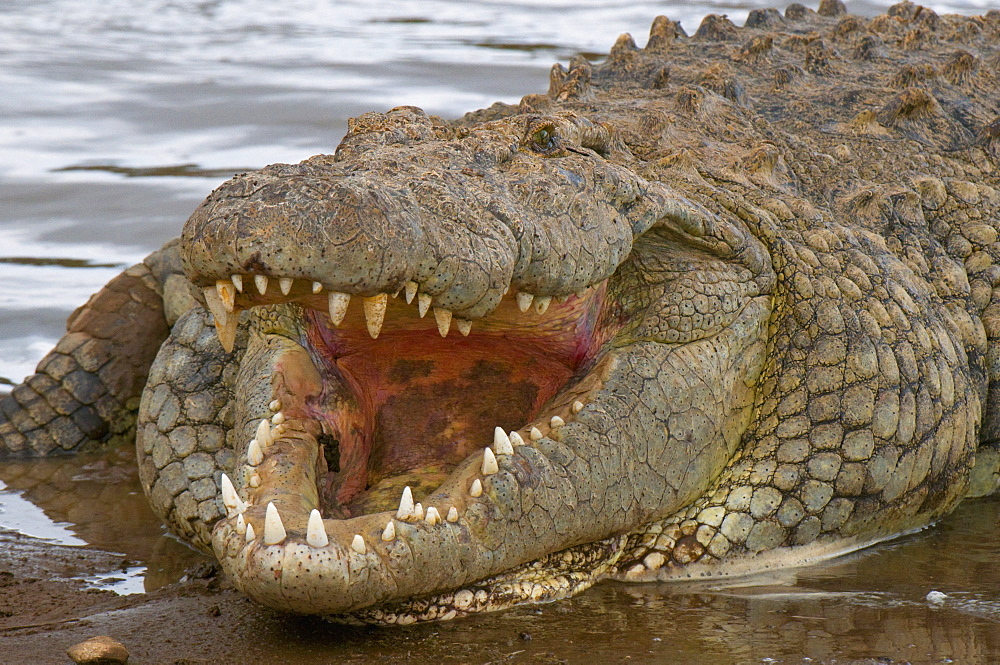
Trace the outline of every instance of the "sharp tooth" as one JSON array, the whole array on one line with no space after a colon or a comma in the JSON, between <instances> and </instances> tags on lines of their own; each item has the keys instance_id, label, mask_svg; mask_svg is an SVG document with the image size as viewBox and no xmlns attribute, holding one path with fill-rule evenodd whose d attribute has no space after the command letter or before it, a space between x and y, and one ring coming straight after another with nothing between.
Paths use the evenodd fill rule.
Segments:
<instances>
[{"instance_id":1,"label":"sharp tooth","mask_svg":"<svg viewBox=\"0 0 1000 665\"><path fill-rule=\"evenodd\" d=\"M248 508L250 504L237 497L236 513L243 514Z\"/></svg>"},{"instance_id":2,"label":"sharp tooth","mask_svg":"<svg viewBox=\"0 0 1000 665\"><path fill-rule=\"evenodd\" d=\"M251 440L247 450L247 463L252 466L257 466L262 463L264 456L263 452L257 439Z\"/></svg>"},{"instance_id":3,"label":"sharp tooth","mask_svg":"<svg viewBox=\"0 0 1000 665\"><path fill-rule=\"evenodd\" d=\"M265 448L270 447L273 443L273 435L271 429L271 424L268 419L264 418L259 423L256 434L256 439L261 446Z\"/></svg>"},{"instance_id":4,"label":"sharp tooth","mask_svg":"<svg viewBox=\"0 0 1000 665\"><path fill-rule=\"evenodd\" d=\"M524 445L525 442L519 433L515 431L513 431L508 435L512 445L517 446Z\"/></svg>"},{"instance_id":5,"label":"sharp tooth","mask_svg":"<svg viewBox=\"0 0 1000 665\"><path fill-rule=\"evenodd\" d=\"M497 473L499 469L496 458L493 452L490 448L485 448L484 451L481 470L484 475L491 475Z\"/></svg>"},{"instance_id":6,"label":"sharp tooth","mask_svg":"<svg viewBox=\"0 0 1000 665\"><path fill-rule=\"evenodd\" d=\"M467 336L470 334L472 326L472 321L464 319L456 319L456 326L459 331L463 336Z\"/></svg>"},{"instance_id":7,"label":"sharp tooth","mask_svg":"<svg viewBox=\"0 0 1000 665\"><path fill-rule=\"evenodd\" d=\"M529 438L536 441L541 439L543 436L540 430L536 427L532 427L529 432Z\"/></svg>"},{"instance_id":8,"label":"sharp tooth","mask_svg":"<svg viewBox=\"0 0 1000 665\"><path fill-rule=\"evenodd\" d=\"M390 520L387 524L381 536L381 539L386 542L390 542L394 540L396 535L394 523Z\"/></svg>"},{"instance_id":9,"label":"sharp tooth","mask_svg":"<svg viewBox=\"0 0 1000 665\"><path fill-rule=\"evenodd\" d=\"M551 296L540 296L534 301L535 309L536 313L540 315L545 313L550 305L552 300Z\"/></svg>"},{"instance_id":10,"label":"sharp tooth","mask_svg":"<svg viewBox=\"0 0 1000 665\"><path fill-rule=\"evenodd\" d=\"M364 311L365 315L368 332L373 339L377 338L381 330L387 305L388 295L384 293L373 296L363 298Z\"/></svg>"},{"instance_id":11,"label":"sharp tooth","mask_svg":"<svg viewBox=\"0 0 1000 665\"><path fill-rule=\"evenodd\" d=\"M279 280L279 287L283 295L288 295L293 285L294 279L286 277L280 277Z\"/></svg>"},{"instance_id":12,"label":"sharp tooth","mask_svg":"<svg viewBox=\"0 0 1000 665\"><path fill-rule=\"evenodd\" d=\"M356 534L353 539L351 544L351 548L356 552L362 555L366 553L366 546L365 542L363 538L360 534Z\"/></svg>"},{"instance_id":13,"label":"sharp tooth","mask_svg":"<svg viewBox=\"0 0 1000 665\"><path fill-rule=\"evenodd\" d=\"M434 308L434 314L439 332L442 337L446 337L450 328L452 317L452 312L449 310L441 308Z\"/></svg>"},{"instance_id":14,"label":"sharp tooth","mask_svg":"<svg viewBox=\"0 0 1000 665\"><path fill-rule=\"evenodd\" d=\"M233 312L234 308L236 291L235 287L230 280L218 280L216 283L216 290L224 308L228 312Z\"/></svg>"},{"instance_id":15,"label":"sharp tooth","mask_svg":"<svg viewBox=\"0 0 1000 665\"><path fill-rule=\"evenodd\" d=\"M338 326L343 320L346 314L350 298L349 294L332 291L328 292L328 302L329 318L334 326Z\"/></svg>"},{"instance_id":16,"label":"sharp tooth","mask_svg":"<svg viewBox=\"0 0 1000 665\"><path fill-rule=\"evenodd\" d=\"M313 281L312 284L312 294L316 294L320 293L323 287L322 283L317 281Z\"/></svg>"},{"instance_id":17,"label":"sharp tooth","mask_svg":"<svg viewBox=\"0 0 1000 665\"><path fill-rule=\"evenodd\" d=\"M279 514L275 506L269 502L266 509L264 526L263 543L266 545L276 545L282 542L286 537L286 533Z\"/></svg>"},{"instance_id":18,"label":"sharp tooth","mask_svg":"<svg viewBox=\"0 0 1000 665\"><path fill-rule=\"evenodd\" d=\"M247 543L252 542L256 537L253 525L248 523L246 526L245 538Z\"/></svg>"},{"instance_id":19,"label":"sharp tooth","mask_svg":"<svg viewBox=\"0 0 1000 665\"><path fill-rule=\"evenodd\" d=\"M236 521L236 529L238 533L242 535L246 533L247 529L247 525L243 515L239 514Z\"/></svg>"},{"instance_id":20,"label":"sharp tooth","mask_svg":"<svg viewBox=\"0 0 1000 665\"><path fill-rule=\"evenodd\" d=\"M458 518L458 512L456 507L453 506L449 508L446 518L447 521L452 523L457 522Z\"/></svg>"},{"instance_id":21,"label":"sharp tooth","mask_svg":"<svg viewBox=\"0 0 1000 665\"><path fill-rule=\"evenodd\" d=\"M306 541L310 546L318 548L327 546L329 542L320 513L317 509L313 509L308 520Z\"/></svg>"},{"instance_id":22,"label":"sharp tooth","mask_svg":"<svg viewBox=\"0 0 1000 665\"><path fill-rule=\"evenodd\" d=\"M271 421L272 425L281 425L286 421L286 417L283 413L279 411L272 416Z\"/></svg>"},{"instance_id":23,"label":"sharp tooth","mask_svg":"<svg viewBox=\"0 0 1000 665\"><path fill-rule=\"evenodd\" d=\"M226 508L235 510L239 501L239 497L231 480L224 472L221 476L221 490L223 502Z\"/></svg>"},{"instance_id":24,"label":"sharp tooth","mask_svg":"<svg viewBox=\"0 0 1000 665\"><path fill-rule=\"evenodd\" d=\"M513 449L511 441L509 437L501 427L495 426L493 447L497 455L504 454L508 455L513 453Z\"/></svg>"},{"instance_id":25,"label":"sharp tooth","mask_svg":"<svg viewBox=\"0 0 1000 665\"><path fill-rule=\"evenodd\" d=\"M266 293L268 286L268 277L264 275L254 275L254 282L257 289L260 294L263 295Z\"/></svg>"},{"instance_id":26,"label":"sharp tooth","mask_svg":"<svg viewBox=\"0 0 1000 665\"><path fill-rule=\"evenodd\" d=\"M523 292L519 292L516 297L517 303L519 308L522 313L527 311L531 305L534 298L533 294Z\"/></svg>"},{"instance_id":27,"label":"sharp tooth","mask_svg":"<svg viewBox=\"0 0 1000 665\"><path fill-rule=\"evenodd\" d=\"M215 287L205 287L204 292L206 304L213 315L215 328L220 342L226 352L231 352L234 346L239 317L239 312L235 309L231 312L227 311Z\"/></svg>"},{"instance_id":28,"label":"sharp tooth","mask_svg":"<svg viewBox=\"0 0 1000 665\"><path fill-rule=\"evenodd\" d=\"M420 318L424 318L429 310L431 304L432 298L431 296L425 293L421 293L417 295L418 303L418 313Z\"/></svg>"},{"instance_id":29,"label":"sharp tooth","mask_svg":"<svg viewBox=\"0 0 1000 665\"><path fill-rule=\"evenodd\" d=\"M550 421L550 426L553 428L557 428L561 427L565 425L565 421L559 416L553 416Z\"/></svg>"},{"instance_id":30,"label":"sharp tooth","mask_svg":"<svg viewBox=\"0 0 1000 665\"><path fill-rule=\"evenodd\" d=\"M259 474L255 473L251 477L249 481L249 485L253 488L258 488L262 482Z\"/></svg>"},{"instance_id":31,"label":"sharp tooth","mask_svg":"<svg viewBox=\"0 0 1000 665\"><path fill-rule=\"evenodd\" d=\"M272 412L277 412L281 410L281 402L276 399L270 402L268 406Z\"/></svg>"},{"instance_id":32,"label":"sharp tooth","mask_svg":"<svg viewBox=\"0 0 1000 665\"><path fill-rule=\"evenodd\" d=\"M424 519L424 509L421 503L417 502L414 507L413 516L417 521Z\"/></svg>"},{"instance_id":33,"label":"sharp tooth","mask_svg":"<svg viewBox=\"0 0 1000 665\"><path fill-rule=\"evenodd\" d=\"M418 288L418 284L414 281L410 281L406 282L405 287L405 300L407 304L411 303L416 295Z\"/></svg>"},{"instance_id":34,"label":"sharp tooth","mask_svg":"<svg viewBox=\"0 0 1000 665\"><path fill-rule=\"evenodd\" d=\"M238 274L233 274L230 278L233 284L236 288L238 292L243 293L243 280L242 275Z\"/></svg>"},{"instance_id":35,"label":"sharp tooth","mask_svg":"<svg viewBox=\"0 0 1000 665\"><path fill-rule=\"evenodd\" d=\"M481 497L483 490L482 484L479 478L475 478L470 488L469 493L471 497Z\"/></svg>"},{"instance_id":36,"label":"sharp tooth","mask_svg":"<svg viewBox=\"0 0 1000 665\"><path fill-rule=\"evenodd\" d=\"M582 402L577 400L578 401L574 401L571 407L571 411L575 414L580 412L583 409L584 405Z\"/></svg>"},{"instance_id":37,"label":"sharp tooth","mask_svg":"<svg viewBox=\"0 0 1000 665\"><path fill-rule=\"evenodd\" d=\"M396 515L397 519L406 520L413 514L414 508L414 504L410 487L406 486L402 492L398 509Z\"/></svg>"},{"instance_id":38,"label":"sharp tooth","mask_svg":"<svg viewBox=\"0 0 1000 665\"><path fill-rule=\"evenodd\" d=\"M426 511L426 515L425 520L429 525L435 525L441 522L441 518L435 506L429 506Z\"/></svg>"}]
</instances>

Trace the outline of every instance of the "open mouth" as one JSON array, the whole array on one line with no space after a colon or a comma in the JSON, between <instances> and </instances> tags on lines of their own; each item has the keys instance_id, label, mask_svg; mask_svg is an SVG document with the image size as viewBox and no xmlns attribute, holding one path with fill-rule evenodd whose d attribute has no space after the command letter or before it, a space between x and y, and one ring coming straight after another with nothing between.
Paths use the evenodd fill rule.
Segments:
<instances>
[{"instance_id":1,"label":"open mouth","mask_svg":"<svg viewBox=\"0 0 1000 665\"><path fill-rule=\"evenodd\" d=\"M204 289L223 345L232 343L226 326L248 308L256 331L246 352L261 382L270 385L257 396L236 396L244 411L237 421L249 442L236 446L239 459L233 480L223 479L223 498L229 515L222 530L234 529L247 550L294 544L310 550L333 549L341 556L392 557L392 544L409 529L465 529L488 515L472 508L483 496L486 478L497 473L505 457L516 466L515 449L545 439L560 441L562 428L584 409L590 395L601 387L602 352L621 327L605 298L607 281L558 299L520 294L505 297L489 316L474 322L453 320L449 311L429 307L430 299L409 286L394 298L385 294L355 299L303 281L257 279L246 284L240 276Z\"/></svg>"}]
</instances>

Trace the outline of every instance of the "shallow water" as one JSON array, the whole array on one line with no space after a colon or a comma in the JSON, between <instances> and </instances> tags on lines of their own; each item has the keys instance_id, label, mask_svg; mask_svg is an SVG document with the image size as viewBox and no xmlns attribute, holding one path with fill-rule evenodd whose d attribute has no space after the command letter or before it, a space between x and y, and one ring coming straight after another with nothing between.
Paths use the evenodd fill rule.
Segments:
<instances>
[{"instance_id":1,"label":"shallow water","mask_svg":"<svg viewBox=\"0 0 1000 665\"><path fill-rule=\"evenodd\" d=\"M692 31L706 12L725 13L740 23L756 2L700 2L671 6L649 0L389 1L153 0L149 2L40 0L0 4L0 284L0 384L18 382L57 339L70 312L116 273L178 233L183 221L210 190L234 172L332 151L353 115L409 103L446 117L546 89L550 65L579 53L605 52L620 32L631 32L642 44L653 16L664 12ZM883 656L913 662L1000 662L1000 501L972 502L934 529L754 589L699 589L670 585L603 585L569 602L451 625L413 629L397 644L349 630L340 635L343 660L425 653L437 660L565 662L619 660L700 663L845 661ZM128 450L100 457L8 464L0 472L0 526L74 545L86 542L125 555L127 571L108 571L126 593L175 581L198 556L161 532L127 463ZM289 645L278 634L263 639L295 662L315 662L318 644ZM932 3L935 10L976 13L994 2ZM853 11L870 15L888 3L848 3ZM923 600L933 588L948 595L941 606ZM438 652L443 639L452 649L453 659Z\"/></svg>"}]
</instances>

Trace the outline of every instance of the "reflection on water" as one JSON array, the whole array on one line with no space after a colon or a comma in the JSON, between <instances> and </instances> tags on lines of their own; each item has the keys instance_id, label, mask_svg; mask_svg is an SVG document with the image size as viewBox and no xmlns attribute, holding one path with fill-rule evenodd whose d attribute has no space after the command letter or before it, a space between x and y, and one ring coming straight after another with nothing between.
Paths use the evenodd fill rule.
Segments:
<instances>
[{"instance_id":1,"label":"reflection on water","mask_svg":"<svg viewBox=\"0 0 1000 665\"><path fill-rule=\"evenodd\" d=\"M41 0L0 3L0 90L0 238L0 389L26 375L62 332L67 314L119 271L178 233L182 222L209 191L233 172L274 162L294 162L335 147L350 116L410 103L447 117L546 89L551 62L606 51L620 32L629 31L642 43L653 16L666 12L692 32L706 12L725 13L739 23L750 9L773 3L709 0L669 5L653 0L393 0L379 3L350 0L101 1ZM370 662L373 654L395 662L667 662L696 663L906 661L913 663L1000 663L1000 500L967 503L933 529L833 562L740 587L603 584L568 602L391 633L341 628L290 619L254 636L259 648L285 662ZM102 455L0 464L0 525L69 544L85 543L123 555L124 579L141 577L147 591L176 580L201 557L167 535L146 505L128 448ZM984 11L995 0L930 3L937 11ZM890 2L847 2L851 10L870 15ZM931 590L946 594L940 604L926 600Z\"/></svg>"},{"instance_id":2,"label":"reflection on water","mask_svg":"<svg viewBox=\"0 0 1000 665\"><path fill-rule=\"evenodd\" d=\"M115 588L121 592L150 591L180 579L186 568L205 559L166 533L164 528L150 510L138 479L138 471L131 445L104 453L54 457L46 459L4 460L0 469L0 501L0 526L65 545L90 545L123 555L123 570L113 577L129 577L133 583ZM143 575L136 569L145 567Z\"/></svg>"}]
</instances>

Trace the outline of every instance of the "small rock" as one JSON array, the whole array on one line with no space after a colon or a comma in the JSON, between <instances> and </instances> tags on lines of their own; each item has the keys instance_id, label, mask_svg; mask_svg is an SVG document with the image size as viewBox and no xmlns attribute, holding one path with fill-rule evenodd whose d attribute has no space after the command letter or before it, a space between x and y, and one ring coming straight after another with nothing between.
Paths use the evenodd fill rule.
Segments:
<instances>
[{"instance_id":1,"label":"small rock","mask_svg":"<svg viewBox=\"0 0 1000 665\"><path fill-rule=\"evenodd\" d=\"M935 605L940 605L944 603L947 597L947 595L939 591L933 590L926 595L925 600L929 603Z\"/></svg>"},{"instance_id":2,"label":"small rock","mask_svg":"<svg viewBox=\"0 0 1000 665\"><path fill-rule=\"evenodd\" d=\"M98 636L80 643L68 649L67 654L74 663L86 665L124 665L128 662L129 654L126 648L119 642L108 636Z\"/></svg>"}]
</instances>

